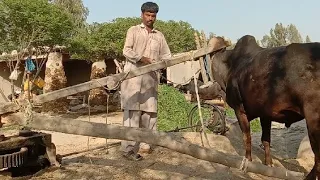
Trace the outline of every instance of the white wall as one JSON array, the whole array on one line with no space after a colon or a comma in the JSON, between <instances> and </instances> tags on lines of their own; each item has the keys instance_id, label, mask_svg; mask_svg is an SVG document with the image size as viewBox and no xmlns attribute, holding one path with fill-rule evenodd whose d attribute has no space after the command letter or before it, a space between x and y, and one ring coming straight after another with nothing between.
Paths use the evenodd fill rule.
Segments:
<instances>
[{"instance_id":1,"label":"white wall","mask_svg":"<svg viewBox=\"0 0 320 180\"><path fill-rule=\"evenodd\" d=\"M187 61L182 63L181 63L167 68L167 79L176 83L183 85L189 83L191 77L192 79L193 77L195 72L197 72L200 68L200 66L199 61ZM178 84L174 84L175 87ZM199 75L198 73L197 78ZM170 83L169 81L168 83Z\"/></svg>"},{"instance_id":2,"label":"white wall","mask_svg":"<svg viewBox=\"0 0 320 180\"><path fill-rule=\"evenodd\" d=\"M0 65L0 89L3 90L4 93L6 97L11 94L11 83L9 78L10 74L10 70L6 62L1 62ZM15 91L16 90L20 89L22 80L22 74L23 76L22 72L19 76L18 80L14 82L15 87ZM0 95L0 103L6 102L2 95ZM21 67L23 67L22 65ZM19 70L21 70L20 68Z\"/></svg>"}]
</instances>

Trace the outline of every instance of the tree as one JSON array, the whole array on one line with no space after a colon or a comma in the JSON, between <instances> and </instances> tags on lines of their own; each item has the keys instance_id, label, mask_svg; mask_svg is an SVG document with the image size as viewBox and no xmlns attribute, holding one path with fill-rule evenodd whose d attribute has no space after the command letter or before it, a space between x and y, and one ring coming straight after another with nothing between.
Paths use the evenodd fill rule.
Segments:
<instances>
[{"instance_id":1,"label":"tree","mask_svg":"<svg viewBox=\"0 0 320 180\"><path fill-rule=\"evenodd\" d=\"M0 3L0 51L6 51L16 50L20 52L24 49L29 47L46 46L52 46L57 44L62 45L68 41L71 36L74 25L70 16L61 9L45 0L2 0Z\"/></svg>"},{"instance_id":2,"label":"tree","mask_svg":"<svg viewBox=\"0 0 320 180\"><path fill-rule=\"evenodd\" d=\"M93 61L98 61L105 58L114 58L123 59L122 51L124 44L126 33L129 28L134 25L141 23L141 18L116 18L110 22L102 23L95 23L90 25L86 30L86 32L81 33L76 37L73 40L70 46L70 50L72 53L72 58L86 59ZM195 48L194 34L195 30L188 23L181 21L178 22L174 21L166 21L158 20L155 24L155 28L161 31L164 35L167 41L171 51L173 53L188 51Z\"/></svg>"},{"instance_id":3,"label":"tree","mask_svg":"<svg viewBox=\"0 0 320 180\"><path fill-rule=\"evenodd\" d=\"M257 43L260 47L261 45L261 41L259 40L257 40Z\"/></svg>"},{"instance_id":4,"label":"tree","mask_svg":"<svg viewBox=\"0 0 320 180\"><path fill-rule=\"evenodd\" d=\"M308 43L312 42L311 41L310 37L307 35L306 38L305 42Z\"/></svg>"},{"instance_id":5,"label":"tree","mask_svg":"<svg viewBox=\"0 0 320 180\"><path fill-rule=\"evenodd\" d=\"M291 24L287 27L288 42L291 43L302 43L303 41L303 40L298 30L295 25Z\"/></svg>"},{"instance_id":6,"label":"tree","mask_svg":"<svg viewBox=\"0 0 320 180\"><path fill-rule=\"evenodd\" d=\"M287 45L293 43L301 43L304 41L303 40L298 30L295 25L291 24L286 27L281 23L277 23L274 28L275 29L271 28L270 33L269 35L265 35L261 41L262 46L265 47L274 47Z\"/></svg>"},{"instance_id":7,"label":"tree","mask_svg":"<svg viewBox=\"0 0 320 180\"><path fill-rule=\"evenodd\" d=\"M184 52L196 49L196 45L194 37L194 32L196 31L189 23L182 21L175 21L171 20L169 21L163 21L161 20L157 22L156 27L157 28L161 31L162 31L168 42L168 44L172 53L175 53Z\"/></svg>"},{"instance_id":8,"label":"tree","mask_svg":"<svg viewBox=\"0 0 320 180\"><path fill-rule=\"evenodd\" d=\"M89 13L89 12L88 8L84 6L82 0L51 0L52 3L65 10L72 15L73 19L73 20L78 28L83 28L86 23L87 17Z\"/></svg>"},{"instance_id":9,"label":"tree","mask_svg":"<svg viewBox=\"0 0 320 180\"><path fill-rule=\"evenodd\" d=\"M216 36L216 34L212 32L210 32L209 35L209 40L214 37Z\"/></svg>"}]
</instances>

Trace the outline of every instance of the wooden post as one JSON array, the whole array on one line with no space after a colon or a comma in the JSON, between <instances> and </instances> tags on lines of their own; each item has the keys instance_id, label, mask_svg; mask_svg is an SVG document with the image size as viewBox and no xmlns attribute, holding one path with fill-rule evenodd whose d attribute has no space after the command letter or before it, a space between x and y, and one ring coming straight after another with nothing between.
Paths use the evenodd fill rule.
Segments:
<instances>
[{"instance_id":1,"label":"wooden post","mask_svg":"<svg viewBox=\"0 0 320 180\"><path fill-rule=\"evenodd\" d=\"M206 56L206 63L208 64L207 68L208 66L209 76L210 77L209 81L213 81L213 75L211 69L212 62L211 61L210 56L208 53ZM203 38L202 37L203 41L203 48L207 48L208 46L207 39L205 34L203 30L202 30L201 34Z\"/></svg>"},{"instance_id":2,"label":"wooden post","mask_svg":"<svg viewBox=\"0 0 320 180\"><path fill-rule=\"evenodd\" d=\"M203 57L200 57L199 60L201 71L202 78L204 82L204 84L207 84L208 83L208 79L205 68L204 63ZM195 31L194 36L195 36L195 40L197 48L198 49L202 48L201 47L200 40L197 33Z\"/></svg>"}]
</instances>

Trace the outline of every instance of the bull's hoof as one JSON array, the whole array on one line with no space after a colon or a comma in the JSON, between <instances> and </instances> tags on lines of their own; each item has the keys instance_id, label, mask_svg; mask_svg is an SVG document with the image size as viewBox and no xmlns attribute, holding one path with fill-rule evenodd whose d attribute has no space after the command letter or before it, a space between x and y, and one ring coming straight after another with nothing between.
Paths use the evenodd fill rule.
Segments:
<instances>
[{"instance_id":1,"label":"bull's hoof","mask_svg":"<svg viewBox=\"0 0 320 180\"><path fill-rule=\"evenodd\" d=\"M266 166L271 167L275 167L272 163L270 164L265 163Z\"/></svg>"}]
</instances>

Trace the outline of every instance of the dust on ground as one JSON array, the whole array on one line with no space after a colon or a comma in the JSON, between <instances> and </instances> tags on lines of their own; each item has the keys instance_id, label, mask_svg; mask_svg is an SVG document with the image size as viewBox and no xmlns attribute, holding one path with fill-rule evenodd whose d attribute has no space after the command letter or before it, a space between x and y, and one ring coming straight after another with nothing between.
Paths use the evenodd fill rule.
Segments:
<instances>
[{"instance_id":1,"label":"dust on ground","mask_svg":"<svg viewBox=\"0 0 320 180\"><path fill-rule=\"evenodd\" d=\"M150 154L144 154L144 160L137 162L129 161L122 157L122 153L119 150L119 145L106 150L106 149L92 151L88 153L84 153L65 157L62 161L62 168L57 168L53 167L39 173L32 177L26 177L27 179L38 180L42 179L47 180L52 179L56 180L63 179L91 180L110 179L195 179L250 179L255 180L276 179L252 173L243 173L235 168L230 168L220 164L212 163L202 160L161 147L156 147L154 151ZM278 128L272 129L272 149L273 161L275 166L284 167L294 171L307 172L312 168L313 163L309 156L296 159L302 139L306 136L305 121L301 121L288 129L282 128ZM57 154L63 155L78 151L84 150L106 144L106 139L66 134L62 133L43 131L52 134L52 140L55 144L57 149ZM244 151L241 132L237 122L232 121L228 121L231 130L224 136L212 134L208 134L210 146L216 150L235 155L244 156ZM107 114L101 114L89 116L82 116L68 115L79 120L95 122L106 123L106 116L108 124L117 125L122 125L122 112L115 112ZM260 141L261 133L252 133L253 157L253 161L262 163L264 159L264 151L259 147ZM195 132L188 132L184 133L179 133L187 140L196 144L201 145L201 141L200 134ZM120 142L115 140L107 139L108 143ZM306 147L311 144L306 143ZM208 147L206 142L204 146Z\"/></svg>"}]
</instances>

